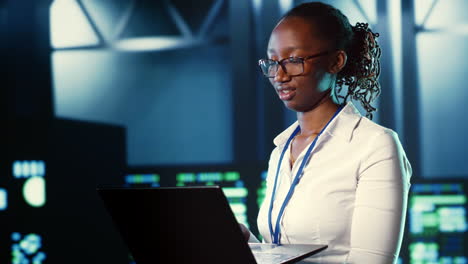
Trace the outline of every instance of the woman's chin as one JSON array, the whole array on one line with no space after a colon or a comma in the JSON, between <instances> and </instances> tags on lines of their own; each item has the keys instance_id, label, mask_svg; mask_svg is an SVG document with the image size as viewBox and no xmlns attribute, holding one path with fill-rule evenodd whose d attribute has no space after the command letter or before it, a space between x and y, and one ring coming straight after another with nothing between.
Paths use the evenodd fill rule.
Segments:
<instances>
[{"instance_id":1,"label":"woman's chin","mask_svg":"<svg viewBox=\"0 0 468 264\"><path fill-rule=\"evenodd\" d=\"M300 106L300 105L297 104L297 102L291 100L289 101L283 101L284 105L290 110L297 112L303 112L305 108Z\"/></svg>"}]
</instances>

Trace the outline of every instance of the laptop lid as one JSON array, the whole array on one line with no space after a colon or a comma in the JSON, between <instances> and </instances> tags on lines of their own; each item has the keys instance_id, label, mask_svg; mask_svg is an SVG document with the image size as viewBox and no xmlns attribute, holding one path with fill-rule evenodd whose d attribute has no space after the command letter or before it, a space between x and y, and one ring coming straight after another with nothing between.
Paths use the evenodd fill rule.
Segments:
<instances>
[{"instance_id":1,"label":"laptop lid","mask_svg":"<svg viewBox=\"0 0 468 264\"><path fill-rule=\"evenodd\" d=\"M98 188L98 192L137 264L156 263L241 263L274 264L293 263L312 255L326 248L326 245L283 245L279 246L272 244L250 244L246 243L238 224L229 206L227 199L219 186L202 187L146 188Z\"/></svg>"},{"instance_id":2,"label":"laptop lid","mask_svg":"<svg viewBox=\"0 0 468 264\"><path fill-rule=\"evenodd\" d=\"M117 228L120 232L137 264L157 263L256 263L250 249L243 236L238 224L220 187L216 186L204 187L150 188L98 188L98 192L103 200Z\"/></svg>"}]
</instances>

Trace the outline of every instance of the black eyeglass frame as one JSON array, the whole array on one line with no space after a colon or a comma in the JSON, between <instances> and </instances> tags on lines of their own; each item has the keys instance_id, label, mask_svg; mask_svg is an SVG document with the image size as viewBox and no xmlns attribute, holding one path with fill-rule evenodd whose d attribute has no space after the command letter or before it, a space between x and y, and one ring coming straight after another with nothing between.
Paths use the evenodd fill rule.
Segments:
<instances>
[{"instance_id":1,"label":"black eyeglass frame","mask_svg":"<svg viewBox=\"0 0 468 264\"><path fill-rule=\"evenodd\" d=\"M275 78L279 68L276 71L274 76L271 76L266 73L265 72L262 66L262 64L266 64L264 63L268 61L273 63L269 65L279 65L287 75L291 77L298 76L304 73L304 61L326 55L327 55L332 52L330 51L326 51L305 57L288 57L283 59L279 61L270 59L261 59L257 62L264 76L268 78ZM288 60L292 60L290 59L300 60L302 65L302 69L301 73L292 75L288 73L284 64L284 61Z\"/></svg>"}]
</instances>

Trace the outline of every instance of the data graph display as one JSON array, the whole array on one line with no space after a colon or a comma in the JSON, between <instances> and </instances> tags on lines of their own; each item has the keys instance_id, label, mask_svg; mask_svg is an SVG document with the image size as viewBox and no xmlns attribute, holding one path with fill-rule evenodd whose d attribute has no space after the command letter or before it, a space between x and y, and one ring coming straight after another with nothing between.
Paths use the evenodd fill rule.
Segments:
<instances>
[{"instance_id":1,"label":"data graph display","mask_svg":"<svg viewBox=\"0 0 468 264\"><path fill-rule=\"evenodd\" d=\"M249 227L247 215L247 199L249 192L240 176L240 173L236 171L217 171L215 172L185 172L177 173L176 178L176 186L210 186L217 185L221 187L238 222L243 224Z\"/></svg>"},{"instance_id":2,"label":"data graph display","mask_svg":"<svg viewBox=\"0 0 468 264\"><path fill-rule=\"evenodd\" d=\"M467 226L467 197L464 183L448 183L417 183L412 186L409 204L409 259L411 264L464 264L468 263L467 252L467 240L466 236Z\"/></svg>"},{"instance_id":3,"label":"data graph display","mask_svg":"<svg viewBox=\"0 0 468 264\"><path fill-rule=\"evenodd\" d=\"M8 207L8 193L6 189L2 188L0 188L0 211L5 211Z\"/></svg>"},{"instance_id":4,"label":"data graph display","mask_svg":"<svg viewBox=\"0 0 468 264\"><path fill-rule=\"evenodd\" d=\"M152 173L149 173L145 174L129 174L125 176L125 185L128 187L144 186L151 187L159 187L160 185L160 175L158 174Z\"/></svg>"},{"instance_id":5,"label":"data graph display","mask_svg":"<svg viewBox=\"0 0 468 264\"><path fill-rule=\"evenodd\" d=\"M46 182L45 178L46 174L46 168L45 161L41 160L15 160L12 165L12 174L15 180L22 182L22 193L23 199L29 206L34 207L43 207L46 202ZM6 200L6 189L5 192L5 202ZM8 205L4 202L5 207Z\"/></svg>"}]
</instances>

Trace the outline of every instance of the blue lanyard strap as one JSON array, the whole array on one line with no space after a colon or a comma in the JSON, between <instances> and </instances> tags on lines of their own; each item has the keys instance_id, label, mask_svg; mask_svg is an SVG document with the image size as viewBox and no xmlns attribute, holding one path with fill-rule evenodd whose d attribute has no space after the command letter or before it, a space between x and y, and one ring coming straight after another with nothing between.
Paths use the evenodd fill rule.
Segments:
<instances>
[{"instance_id":1,"label":"blue lanyard strap","mask_svg":"<svg viewBox=\"0 0 468 264\"><path fill-rule=\"evenodd\" d=\"M303 159L295 177L284 200L277 217L275 228L273 231L272 220L272 215L273 205L275 198L276 191L279 173L283 158L287 149L293 138L297 135L300 130L299 126L296 128L287 141L281 153L277 168L276 173L270 204L268 215L268 218L270 234L272 237L272 242L279 245L280 227L280 221L284 212L284 210L292 195L296 186L299 182L303 170L318 139L325 129L338 114L341 111L342 107L341 105L334 114L333 116L324 127L317 136L309 147Z\"/></svg>"}]
</instances>

